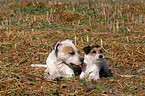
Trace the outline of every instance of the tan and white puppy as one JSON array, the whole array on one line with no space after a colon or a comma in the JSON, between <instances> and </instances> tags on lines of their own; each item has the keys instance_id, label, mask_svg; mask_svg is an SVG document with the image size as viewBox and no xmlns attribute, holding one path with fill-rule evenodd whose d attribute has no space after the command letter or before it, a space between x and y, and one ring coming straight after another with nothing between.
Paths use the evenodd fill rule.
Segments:
<instances>
[{"instance_id":1,"label":"tan and white puppy","mask_svg":"<svg viewBox=\"0 0 145 96\"><path fill-rule=\"evenodd\" d=\"M84 60L84 67L82 67L82 72L80 76L80 79L84 79L89 80L93 79L95 80L100 79L100 74L102 74L101 72L103 71L105 73L106 77L110 76L108 77L112 76L109 70L109 66L108 65L105 61L104 59L105 57L102 53L102 51L99 45L95 46L88 46L83 48L85 49L83 49L85 53Z\"/></svg>"},{"instance_id":2,"label":"tan and white puppy","mask_svg":"<svg viewBox=\"0 0 145 96\"><path fill-rule=\"evenodd\" d=\"M79 54L78 55L78 51L74 44L73 44L71 40L64 40L66 41L58 42L56 43L54 48L50 54L49 55L46 61L46 66L41 66L43 67L47 67L47 70L46 68L44 75L45 73L45 78L54 80L55 79L62 77L67 78L71 78L74 73L73 66L74 65L78 65L78 66L82 64L83 60ZM34 65L30 65L33 66L37 66L36 64Z\"/></svg>"}]
</instances>

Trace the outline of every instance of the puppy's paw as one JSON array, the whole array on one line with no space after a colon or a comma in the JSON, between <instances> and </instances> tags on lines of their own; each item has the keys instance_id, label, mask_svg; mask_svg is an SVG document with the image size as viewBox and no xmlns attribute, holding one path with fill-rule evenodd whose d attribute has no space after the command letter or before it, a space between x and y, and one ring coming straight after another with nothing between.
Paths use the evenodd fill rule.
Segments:
<instances>
[{"instance_id":1,"label":"puppy's paw","mask_svg":"<svg viewBox=\"0 0 145 96\"><path fill-rule=\"evenodd\" d=\"M45 79L49 78L50 78L50 77L49 73L44 73L44 78L47 78Z\"/></svg>"}]
</instances>

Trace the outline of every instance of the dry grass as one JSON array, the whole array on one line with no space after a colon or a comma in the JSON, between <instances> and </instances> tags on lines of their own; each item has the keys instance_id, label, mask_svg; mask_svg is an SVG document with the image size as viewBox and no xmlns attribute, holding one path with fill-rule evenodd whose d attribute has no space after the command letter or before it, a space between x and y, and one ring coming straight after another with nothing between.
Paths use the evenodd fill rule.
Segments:
<instances>
[{"instance_id":1,"label":"dry grass","mask_svg":"<svg viewBox=\"0 0 145 96\"><path fill-rule=\"evenodd\" d=\"M145 95L144 89L145 83L145 70L137 71L145 68L145 11L145 2L141 0L134 2L130 0L112 1L114 0L90 1L88 2L87 0L79 1L74 0L70 1L55 2L51 1L47 2L44 0L44 2L28 2L12 0L8 2L4 0L2 0L1 4L0 15L0 95L89 95L137 95L141 96ZM79 50L80 56L84 54L82 49L89 44L90 45L101 44L101 38L104 49L108 52L105 53L106 59L114 76L109 78L103 78L100 80L88 82L81 80L79 80L77 76L72 79L67 80L63 79L59 81L46 80L43 77L44 68L36 68L30 67L30 64L35 63L41 63L45 64L46 59L48 55L52 50L51 46L56 42L65 40L66 39L72 39Z\"/></svg>"}]
</instances>

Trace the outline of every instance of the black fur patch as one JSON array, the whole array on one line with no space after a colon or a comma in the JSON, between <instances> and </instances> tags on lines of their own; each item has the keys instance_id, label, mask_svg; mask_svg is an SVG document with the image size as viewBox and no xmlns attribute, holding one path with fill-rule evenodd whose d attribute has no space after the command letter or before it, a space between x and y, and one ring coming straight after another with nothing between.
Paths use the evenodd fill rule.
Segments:
<instances>
[{"instance_id":1,"label":"black fur patch","mask_svg":"<svg viewBox=\"0 0 145 96\"><path fill-rule=\"evenodd\" d=\"M86 55L89 54L90 51L94 48L99 48L100 46L99 45L95 45L91 46L88 45L87 47L83 47L85 48L83 49Z\"/></svg>"},{"instance_id":2,"label":"black fur patch","mask_svg":"<svg viewBox=\"0 0 145 96\"><path fill-rule=\"evenodd\" d=\"M83 49L86 55L87 54L91 51L91 48L88 44L88 46L83 48Z\"/></svg>"},{"instance_id":3,"label":"black fur patch","mask_svg":"<svg viewBox=\"0 0 145 96\"><path fill-rule=\"evenodd\" d=\"M55 43L54 47L56 58L58 54L58 47L60 44L59 43Z\"/></svg>"}]
</instances>

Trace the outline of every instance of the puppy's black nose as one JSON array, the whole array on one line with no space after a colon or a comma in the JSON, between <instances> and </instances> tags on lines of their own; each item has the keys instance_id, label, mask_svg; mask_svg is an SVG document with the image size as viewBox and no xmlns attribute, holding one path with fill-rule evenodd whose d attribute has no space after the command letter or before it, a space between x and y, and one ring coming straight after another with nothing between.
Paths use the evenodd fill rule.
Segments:
<instances>
[{"instance_id":1,"label":"puppy's black nose","mask_svg":"<svg viewBox=\"0 0 145 96\"><path fill-rule=\"evenodd\" d=\"M103 55L99 55L99 58L103 58Z\"/></svg>"},{"instance_id":2,"label":"puppy's black nose","mask_svg":"<svg viewBox=\"0 0 145 96\"><path fill-rule=\"evenodd\" d=\"M80 61L83 62L84 60L84 58L80 58Z\"/></svg>"}]
</instances>

